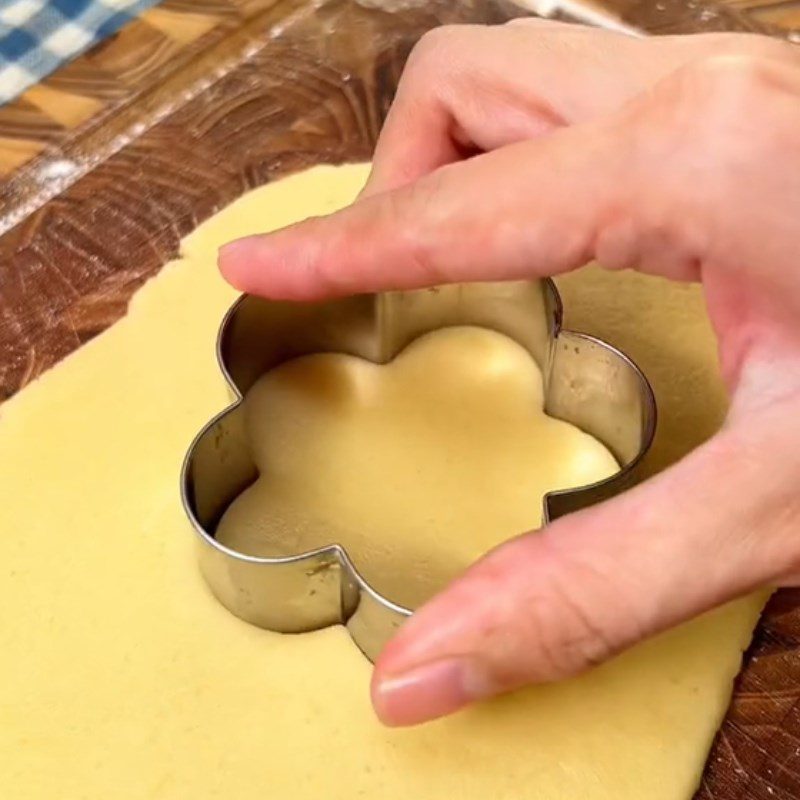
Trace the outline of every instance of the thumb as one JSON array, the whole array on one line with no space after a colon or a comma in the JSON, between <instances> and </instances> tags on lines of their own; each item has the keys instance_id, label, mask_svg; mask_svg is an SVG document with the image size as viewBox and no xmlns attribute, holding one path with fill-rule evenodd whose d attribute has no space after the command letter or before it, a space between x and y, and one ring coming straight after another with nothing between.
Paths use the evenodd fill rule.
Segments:
<instances>
[{"instance_id":1,"label":"thumb","mask_svg":"<svg viewBox=\"0 0 800 800\"><path fill-rule=\"evenodd\" d=\"M630 164L622 167L624 144L607 129L588 125L565 129L543 140L512 145L461 163L446 166L402 188L364 198L332 216L307 220L272 234L250 237L223 246L218 262L226 279L240 290L274 299L305 300L393 289L408 289L461 280L509 279L549 275L575 267L591 259L597 221L606 217L608 208L617 207L624 175L630 176Z\"/></svg>"},{"instance_id":2,"label":"thumb","mask_svg":"<svg viewBox=\"0 0 800 800\"><path fill-rule=\"evenodd\" d=\"M526 685L571 676L614 655L637 641L796 570L800 548L792 531L800 514L795 482L800 471L771 469L779 437L765 430L746 435L728 430L655 479L604 504L558 520L543 531L522 536L491 552L427 605L415 613L383 651L376 664L372 686L373 704L381 720L388 725L409 725L448 714L472 702ZM768 509L783 509L781 515L767 513Z\"/></svg>"}]
</instances>

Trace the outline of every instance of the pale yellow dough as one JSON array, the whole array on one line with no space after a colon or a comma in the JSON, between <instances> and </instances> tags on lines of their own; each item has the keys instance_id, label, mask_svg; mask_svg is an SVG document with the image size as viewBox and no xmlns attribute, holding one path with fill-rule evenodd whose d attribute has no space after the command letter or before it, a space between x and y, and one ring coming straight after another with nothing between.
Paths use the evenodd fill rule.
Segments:
<instances>
[{"instance_id":1,"label":"pale yellow dough","mask_svg":"<svg viewBox=\"0 0 800 800\"><path fill-rule=\"evenodd\" d=\"M377 366L358 358L339 354L317 354L290 361L262 377L245 396L246 423L254 458L262 477L233 503L218 526L217 539L241 553L266 556L292 555L336 542L345 546L364 577L385 596L408 607L416 608L494 545L541 525L543 499L546 492L590 484L614 474L620 468L611 453L599 442L568 423L545 416L542 372L528 353L512 339L485 329L460 326L435 332L415 341L387 365Z\"/></svg>"},{"instance_id":2,"label":"pale yellow dough","mask_svg":"<svg viewBox=\"0 0 800 800\"><path fill-rule=\"evenodd\" d=\"M178 501L178 472L183 452L196 431L228 401L213 355L219 319L234 297L215 272L215 249L227 239L329 211L351 200L367 175L364 167L316 170L252 193L201 227L184 241L183 256L135 297L128 317L0 408L0 794L14 800L277 799L466 800L684 800L691 796L763 598L742 600L640 647L579 680L530 690L421 729L386 731L373 719L368 700L369 666L340 628L290 638L262 631L234 619L210 597L195 568L193 541ZM713 345L696 292L630 276L604 276L592 271L575 279L564 294L576 325L611 334L639 358L659 391L667 437L656 446L656 463L671 460L713 430L725 408L714 365Z\"/></svg>"}]
</instances>

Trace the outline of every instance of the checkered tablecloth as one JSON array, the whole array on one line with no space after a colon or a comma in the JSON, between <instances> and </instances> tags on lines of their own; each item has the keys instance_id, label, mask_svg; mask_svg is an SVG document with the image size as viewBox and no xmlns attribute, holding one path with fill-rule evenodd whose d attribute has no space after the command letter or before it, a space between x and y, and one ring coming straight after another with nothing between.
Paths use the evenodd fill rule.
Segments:
<instances>
[{"instance_id":1,"label":"checkered tablecloth","mask_svg":"<svg viewBox=\"0 0 800 800\"><path fill-rule=\"evenodd\" d=\"M156 4L157 0L0 0L0 104L6 103L66 62L117 30L143 10Z\"/></svg>"}]
</instances>

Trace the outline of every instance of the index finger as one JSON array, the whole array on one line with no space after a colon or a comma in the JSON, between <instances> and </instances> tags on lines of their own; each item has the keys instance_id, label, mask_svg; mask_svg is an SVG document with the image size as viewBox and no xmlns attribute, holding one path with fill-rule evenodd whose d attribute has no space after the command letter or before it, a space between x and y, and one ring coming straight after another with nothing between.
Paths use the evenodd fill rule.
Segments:
<instances>
[{"instance_id":1,"label":"index finger","mask_svg":"<svg viewBox=\"0 0 800 800\"><path fill-rule=\"evenodd\" d=\"M408 289L463 280L510 279L552 274L578 266L592 258L597 227L607 208L615 205L624 171L619 163L623 148L610 131L587 127L571 128L540 142L520 143L441 169L403 188L365 198L332 216L307 220L269 235L249 237L224 246L220 252L220 267L227 280L242 291L277 299L308 300L390 289Z\"/></svg>"}]
</instances>

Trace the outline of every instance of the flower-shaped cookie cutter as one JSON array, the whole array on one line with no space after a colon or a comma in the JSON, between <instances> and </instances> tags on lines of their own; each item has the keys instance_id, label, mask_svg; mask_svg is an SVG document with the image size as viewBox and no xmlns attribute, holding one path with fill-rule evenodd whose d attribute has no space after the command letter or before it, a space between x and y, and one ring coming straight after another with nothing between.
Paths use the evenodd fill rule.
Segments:
<instances>
[{"instance_id":1,"label":"flower-shaped cookie cutter","mask_svg":"<svg viewBox=\"0 0 800 800\"><path fill-rule=\"evenodd\" d=\"M655 398L648 381L631 359L611 345L592 336L562 329L562 304L554 283L545 280L495 283L467 283L420 290L357 296L315 303L289 303L244 296L235 303L222 322L217 343L217 360L233 394L233 403L205 426L189 448L182 470L181 493L185 510L200 540L200 570L213 593L226 608L245 621L276 632L298 633L343 623L363 653L373 661L392 634L413 611L387 599L368 584L342 546L334 544L311 551L279 557L255 557L229 549L214 538L215 527L231 502L257 479L258 472L251 456L244 424L243 397L260 376L282 362L308 353L328 352L347 353L381 364L389 361L414 339L437 328L471 324L504 333L525 347L543 370L546 413L574 424L603 442L617 458L621 470L610 478L591 485L550 493L544 498L543 523L612 496L633 482L654 435L656 420Z\"/></svg>"}]
</instances>

